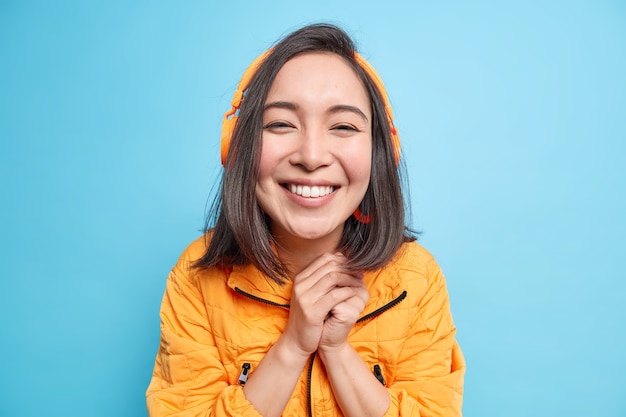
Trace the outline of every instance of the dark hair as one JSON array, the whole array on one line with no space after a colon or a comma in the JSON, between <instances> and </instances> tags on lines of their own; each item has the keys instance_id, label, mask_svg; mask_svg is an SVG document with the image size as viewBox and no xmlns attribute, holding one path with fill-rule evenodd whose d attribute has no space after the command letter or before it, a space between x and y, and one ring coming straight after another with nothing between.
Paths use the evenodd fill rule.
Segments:
<instances>
[{"instance_id":1,"label":"dark hair","mask_svg":"<svg viewBox=\"0 0 626 417\"><path fill-rule=\"evenodd\" d=\"M228 266L251 263L276 282L282 283L287 276L287 269L271 248L277 244L270 232L270 219L262 211L258 204L255 192L258 176L262 142L262 121L264 104L270 88L278 72L287 61L297 55L309 52L325 52L337 54L349 64L361 80L371 101L372 111L372 157L370 183L360 206L361 213L370 215L372 219L369 224L360 223L352 216L346 221L338 249L348 257L350 270L372 270L380 268L390 261L403 242L416 239L405 225L405 215L400 170L395 160L389 123L386 114L383 98L370 77L355 59L355 44L341 28L327 24L314 24L302 28L290 34L276 44L251 79L240 108L222 178L221 188L210 210L205 230L208 241L206 253L195 263L195 267Z\"/></svg>"}]
</instances>

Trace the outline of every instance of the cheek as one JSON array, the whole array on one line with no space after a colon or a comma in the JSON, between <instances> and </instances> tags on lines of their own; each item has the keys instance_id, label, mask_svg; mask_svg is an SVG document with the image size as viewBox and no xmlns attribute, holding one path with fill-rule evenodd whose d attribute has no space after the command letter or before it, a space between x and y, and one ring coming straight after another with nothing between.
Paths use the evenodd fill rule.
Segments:
<instances>
[{"instance_id":1,"label":"cheek","mask_svg":"<svg viewBox=\"0 0 626 417\"><path fill-rule=\"evenodd\" d=\"M364 166L360 169L354 171L351 175L353 179L353 181L357 182L365 187L369 184L371 175L371 167L372 166L368 165L366 167Z\"/></svg>"},{"instance_id":2,"label":"cheek","mask_svg":"<svg viewBox=\"0 0 626 417\"><path fill-rule=\"evenodd\" d=\"M348 176L353 180L351 181L365 182L369 183L371 172L372 157L371 146L364 146L352 153L349 158L347 158L346 169Z\"/></svg>"},{"instance_id":3,"label":"cheek","mask_svg":"<svg viewBox=\"0 0 626 417\"><path fill-rule=\"evenodd\" d=\"M276 164L276 160L270 149L264 147L261 153L261 157L259 161L259 181L263 181L267 177L271 176L272 170Z\"/></svg>"},{"instance_id":4,"label":"cheek","mask_svg":"<svg viewBox=\"0 0 626 417\"><path fill-rule=\"evenodd\" d=\"M274 141L269 140L267 141L263 140L262 145L261 155L259 163L260 174L260 178L263 178L272 175L272 174L279 162L284 156L283 155L285 151L284 147Z\"/></svg>"}]
</instances>

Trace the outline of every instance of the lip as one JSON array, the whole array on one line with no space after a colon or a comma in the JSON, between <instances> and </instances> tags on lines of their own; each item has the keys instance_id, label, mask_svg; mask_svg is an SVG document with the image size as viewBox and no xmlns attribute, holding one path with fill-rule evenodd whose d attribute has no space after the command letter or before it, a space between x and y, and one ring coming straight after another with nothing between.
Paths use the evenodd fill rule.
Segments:
<instances>
[{"instance_id":1,"label":"lip","mask_svg":"<svg viewBox=\"0 0 626 417\"><path fill-rule=\"evenodd\" d=\"M301 206L312 208L320 207L326 204L333 199L340 186L329 182L301 179L303 180L297 180L281 181L280 185L289 200L290 200ZM320 187L318 188L332 187L333 189L330 193L323 196L319 196L315 197L299 195L291 192L290 187L292 185L310 187Z\"/></svg>"},{"instance_id":2,"label":"lip","mask_svg":"<svg viewBox=\"0 0 626 417\"><path fill-rule=\"evenodd\" d=\"M331 186L337 188L340 186L336 183L331 182L326 180L307 178L294 178L290 179L286 179L277 181L282 185L289 184L303 185L310 186L320 186L318 187Z\"/></svg>"}]
</instances>

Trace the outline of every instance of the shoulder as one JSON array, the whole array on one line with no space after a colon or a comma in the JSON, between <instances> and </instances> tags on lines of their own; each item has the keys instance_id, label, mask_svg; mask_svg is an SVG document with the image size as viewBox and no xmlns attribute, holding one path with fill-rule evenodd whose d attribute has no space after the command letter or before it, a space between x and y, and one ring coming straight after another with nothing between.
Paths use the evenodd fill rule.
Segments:
<instances>
[{"instance_id":1,"label":"shoulder","mask_svg":"<svg viewBox=\"0 0 626 417\"><path fill-rule=\"evenodd\" d=\"M217 275L224 275L224 271L216 267L202 268L196 266L197 261L203 256L210 242L211 234L207 233L192 241L182 252L176 264L171 271L170 278L177 281L185 281L194 286L198 286L202 277Z\"/></svg>"},{"instance_id":2,"label":"shoulder","mask_svg":"<svg viewBox=\"0 0 626 417\"><path fill-rule=\"evenodd\" d=\"M421 245L414 241L404 243L390 262L389 266L399 271L406 272L413 272L418 274L431 272L435 269L439 268L435 259L431 253Z\"/></svg>"},{"instance_id":3,"label":"shoulder","mask_svg":"<svg viewBox=\"0 0 626 417\"><path fill-rule=\"evenodd\" d=\"M399 249L389 263L382 268L368 275L368 287L371 294L378 294L389 293L394 296L408 290L410 294L416 295L418 300L423 294L434 282L442 279L441 273L437 264L432 254L422 246L416 242L406 242Z\"/></svg>"},{"instance_id":4,"label":"shoulder","mask_svg":"<svg viewBox=\"0 0 626 417\"><path fill-rule=\"evenodd\" d=\"M211 237L210 232L201 236L190 243L184 250L179 258L179 263L183 262L192 265L203 256L210 242Z\"/></svg>"},{"instance_id":5,"label":"shoulder","mask_svg":"<svg viewBox=\"0 0 626 417\"><path fill-rule=\"evenodd\" d=\"M389 271L390 279L393 275L400 286L411 290L415 302L422 303L427 294L439 292L446 287L445 278L437 262L431 253L417 242L408 242L403 244L386 269Z\"/></svg>"}]
</instances>

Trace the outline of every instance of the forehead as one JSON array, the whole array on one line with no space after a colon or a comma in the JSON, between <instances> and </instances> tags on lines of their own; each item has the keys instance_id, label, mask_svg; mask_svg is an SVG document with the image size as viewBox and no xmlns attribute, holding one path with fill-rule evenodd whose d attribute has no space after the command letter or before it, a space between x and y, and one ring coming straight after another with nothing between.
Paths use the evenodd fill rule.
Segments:
<instances>
[{"instance_id":1,"label":"forehead","mask_svg":"<svg viewBox=\"0 0 626 417\"><path fill-rule=\"evenodd\" d=\"M266 101L297 99L306 100L313 100L348 101L341 104L357 104L369 106L369 97L362 81L350 64L337 54L320 52L299 54L288 60L279 71L270 88Z\"/></svg>"}]
</instances>

